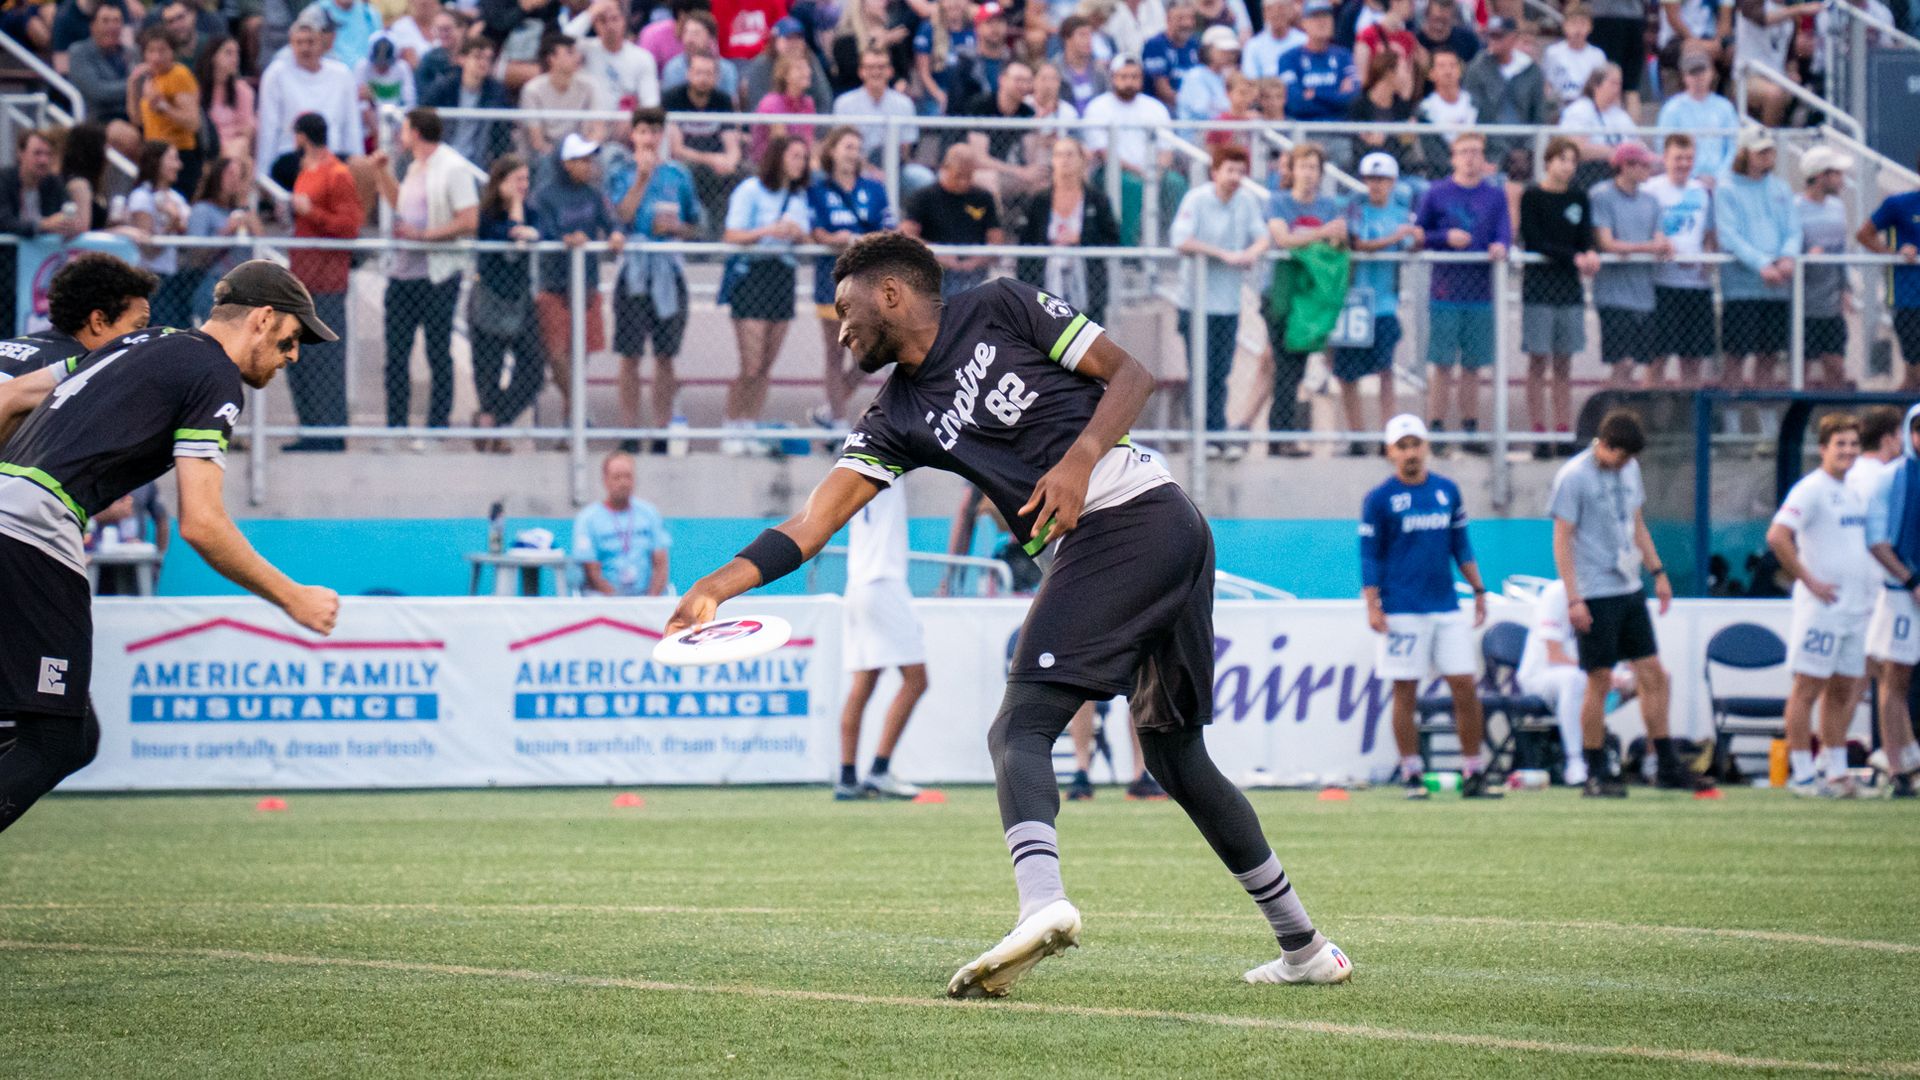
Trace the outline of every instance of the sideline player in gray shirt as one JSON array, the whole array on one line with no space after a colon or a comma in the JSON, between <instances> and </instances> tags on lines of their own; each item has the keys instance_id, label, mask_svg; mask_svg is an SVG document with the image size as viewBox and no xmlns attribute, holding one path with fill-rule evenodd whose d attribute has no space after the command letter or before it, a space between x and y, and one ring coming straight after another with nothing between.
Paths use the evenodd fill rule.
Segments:
<instances>
[{"instance_id":1,"label":"sideline player in gray shirt","mask_svg":"<svg viewBox=\"0 0 1920 1080\"><path fill-rule=\"evenodd\" d=\"M1669 734L1669 679L1657 653L1657 642L1643 596L1642 571L1652 574L1662 616L1672 604L1671 586L1643 517L1645 494L1637 457L1647 441L1638 415L1618 408L1603 418L1592 446L1568 462L1556 476L1548 508L1554 523L1553 547L1557 573L1567 592L1569 619L1576 634L1580 666L1587 676L1588 688L1581 715L1583 752L1589 771L1583 793L1590 797L1626 797L1625 785L1609 764L1604 750L1605 706L1613 666L1624 661L1630 666L1637 681L1645 724L1659 759L1657 787L1690 790L1713 785L1685 770Z\"/></svg>"}]
</instances>

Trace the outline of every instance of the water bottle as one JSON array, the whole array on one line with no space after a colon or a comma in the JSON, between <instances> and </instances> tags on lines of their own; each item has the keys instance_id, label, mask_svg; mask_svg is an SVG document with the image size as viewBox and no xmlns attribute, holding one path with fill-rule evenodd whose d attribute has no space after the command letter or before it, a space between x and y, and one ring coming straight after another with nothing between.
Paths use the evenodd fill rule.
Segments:
<instances>
[{"instance_id":1,"label":"water bottle","mask_svg":"<svg viewBox=\"0 0 1920 1080\"><path fill-rule=\"evenodd\" d=\"M685 457L689 452L689 441L683 434L670 436L667 442L668 455L672 457ZM688 419L683 415L677 412L672 416L669 426L670 431L684 432L689 426Z\"/></svg>"},{"instance_id":2,"label":"water bottle","mask_svg":"<svg viewBox=\"0 0 1920 1080\"><path fill-rule=\"evenodd\" d=\"M1455 792L1459 790L1462 778L1460 773L1455 771L1429 771L1424 774L1423 781L1425 786L1429 792L1435 794Z\"/></svg>"},{"instance_id":3,"label":"water bottle","mask_svg":"<svg viewBox=\"0 0 1920 1080\"><path fill-rule=\"evenodd\" d=\"M496 501L491 505L488 516L488 551L493 554L501 554L504 550L504 502Z\"/></svg>"}]
</instances>

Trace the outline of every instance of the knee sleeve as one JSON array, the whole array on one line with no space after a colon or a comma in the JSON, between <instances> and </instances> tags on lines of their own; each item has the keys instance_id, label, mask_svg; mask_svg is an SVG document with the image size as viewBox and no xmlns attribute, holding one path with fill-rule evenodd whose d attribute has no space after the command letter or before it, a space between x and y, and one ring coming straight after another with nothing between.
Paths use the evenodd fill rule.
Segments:
<instances>
[{"instance_id":1,"label":"knee sleeve","mask_svg":"<svg viewBox=\"0 0 1920 1080\"><path fill-rule=\"evenodd\" d=\"M1017 682L1008 684L1002 705L989 732L988 742L995 769L996 789L1004 828L1025 821L1053 822L1058 811L1059 797L1052 766L1052 746L1086 696L1082 692L1058 684Z\"/></svg>"}]
</instances>

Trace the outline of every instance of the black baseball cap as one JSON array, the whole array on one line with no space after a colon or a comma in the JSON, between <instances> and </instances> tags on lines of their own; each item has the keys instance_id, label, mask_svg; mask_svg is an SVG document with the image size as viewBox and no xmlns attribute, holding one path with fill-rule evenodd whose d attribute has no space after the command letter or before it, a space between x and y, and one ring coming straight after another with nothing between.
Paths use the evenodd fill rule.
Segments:
<instances>
[{"instance_id":1,"label":"black baseball cap","mask_svg":"<svg viewBox=\"0 0 1920 1080\"><path fill-rule=\"evenodd\" d=\"M338 341L338 335L318 317L309 290L285 267L271 260L257 259L242 263L226 274L215 286L213 296L215 305L236 304L248 307L269 307L279 312L296 316L302 324L301 344L314 344Z\"/></svg>"}]
</instances>

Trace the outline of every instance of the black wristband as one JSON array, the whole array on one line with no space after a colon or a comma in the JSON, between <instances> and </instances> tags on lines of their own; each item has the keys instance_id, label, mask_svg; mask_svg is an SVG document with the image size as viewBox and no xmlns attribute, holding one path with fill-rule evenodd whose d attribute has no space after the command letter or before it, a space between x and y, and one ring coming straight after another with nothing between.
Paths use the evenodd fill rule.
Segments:
<instances>
[{"instance_id":1,"label":"black wristband","mask_svg":"<svg viewBox=\"0 0 1920 1080\"><path fill-rule=\"evenodd\" d=\"M1911 591L1920 586L1920 572L1911 573L1902 585L1904 589Z\"/></svg>"},{"instance_id":2,"label":"black wristband","mask_svg":"<svg viewBox=\"0 0 1920 1080\"><path fill-rule=\"evenodd\" d=\"M797 570L806 561L800 548L790 537L776 529L766 529L735 556L753 564L760 572L764 586Z\"/></svg>"},{"instance_id":3,"label":"black wristband","mask_svg":"<svg viewBox=\"0 0 1920 1080\"><path fill-rule=\"evenodd\" d=\"M1648 573L1653 577L1658 577L1665 576L1667 572L1664 567L1651 569Z\"/></svg>"}]
</instances>

